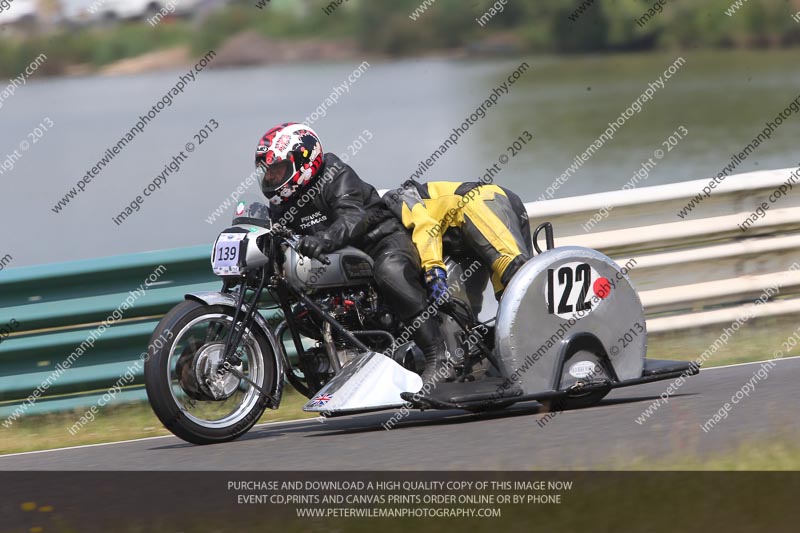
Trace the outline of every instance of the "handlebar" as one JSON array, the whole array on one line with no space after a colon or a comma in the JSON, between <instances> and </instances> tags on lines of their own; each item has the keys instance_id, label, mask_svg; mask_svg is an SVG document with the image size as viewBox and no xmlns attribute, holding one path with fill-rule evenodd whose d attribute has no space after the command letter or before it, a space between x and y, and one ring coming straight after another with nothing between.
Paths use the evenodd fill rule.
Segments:
<instances>
[{"instance_id":1,"label":"handlebar","mask_svg":"<svg viewBox=\"0 0 800 533\"><path fill-rule=\"evenodd\" d=\"M271 227L271 233L277 236L282 237L286 239L297 239L298 237L291 229L283 225L277 223L273 223Z\"/></svg>"},{"instance_id":2,"label":"handlebar","mask_svg":"<svg viewBox=\"0 0 800 533\"><path fill-rule=\"evenodd\" d=\"M274 234L283 238L283 242L288 246L300 253L297 247L300 237L289 228L278 224L274 224L272 230ZM326 255L322 255L317 258L322 264L328 266L332 264L330 260Z\"/></svg>"}]
</instances>

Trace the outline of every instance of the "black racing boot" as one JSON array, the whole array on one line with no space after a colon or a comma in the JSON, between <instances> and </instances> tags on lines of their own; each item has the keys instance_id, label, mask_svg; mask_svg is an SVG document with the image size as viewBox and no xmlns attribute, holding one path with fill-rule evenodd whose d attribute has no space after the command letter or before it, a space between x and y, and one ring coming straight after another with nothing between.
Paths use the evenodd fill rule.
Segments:
<instances>
[{"instance_id":1,"label":"black racing boot","mask_svg":"<svg viewBox=\"0 0 800 533\"><path fill-rule=\"evenodd\" d=\"M431 317L416 330L413 337L415 342L424 354L426 365L421 375L423 382L423 393L431 391L439 383L452 380L454 375L454 368L448 360L449 354L436 317Z\"/></svg>"}]
</instances>

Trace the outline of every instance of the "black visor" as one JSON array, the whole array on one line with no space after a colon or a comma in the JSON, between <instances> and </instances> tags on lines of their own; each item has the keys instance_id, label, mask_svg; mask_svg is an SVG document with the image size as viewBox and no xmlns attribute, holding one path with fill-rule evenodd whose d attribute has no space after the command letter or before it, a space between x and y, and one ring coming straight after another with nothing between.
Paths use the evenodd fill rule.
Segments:
<instances>
[{"instance_id":1,"label":"black visor","mask_svg":"<svg viewBox=\"0 0 800 533\"><path fill-rule=\"evenodd\" d=\"M256 169L258 173L257 176L260 182L263 193L267 196L272 196L284 186L291 178L294 172L293 165L290 160L283 160L268 166L261 162L257 164Z\"/></svg>"}]
</instances>

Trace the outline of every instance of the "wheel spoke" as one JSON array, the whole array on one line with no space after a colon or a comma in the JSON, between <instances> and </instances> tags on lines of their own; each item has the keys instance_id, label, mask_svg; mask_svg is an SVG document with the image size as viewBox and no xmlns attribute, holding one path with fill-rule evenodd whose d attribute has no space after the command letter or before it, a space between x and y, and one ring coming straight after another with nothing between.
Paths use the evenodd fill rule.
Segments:
<instances>
[{"instance_id":1,"label":"wheel spoke","mask_svg":"<svg viewBox=\"0 0 800 533\"><path fill-rule=\"evenodd\" d=\"M217 369L221 366L224 344L219 341L231 327L231 317L224 314L213 314L197 318L184 327L177 336L170 355L169 367L170 387L175 403L191 421L206 427L225 427L236 423L248 415L262 394L253 386L229 372L218 373ZM265 372L261 348L251 332L247 332L235 352L242 362L239 371L253 381L263 385Z\"/></svg>"}]
</instances>

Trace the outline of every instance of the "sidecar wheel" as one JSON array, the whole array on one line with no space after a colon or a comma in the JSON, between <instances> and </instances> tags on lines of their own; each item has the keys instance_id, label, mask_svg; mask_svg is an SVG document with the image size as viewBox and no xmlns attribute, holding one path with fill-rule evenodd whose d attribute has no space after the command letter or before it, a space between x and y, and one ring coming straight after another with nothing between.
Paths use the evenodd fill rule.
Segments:
<instances>
[{"instance_id":1,"label":"sidecar wheel","mask_svg":"<svg viewBox=\"0 0 800 533\"><path fill-rule=\"evenodd\" d=\"M464 409L467 411L473 413L493 412L500 411L509 407L515 403L517 403L513 401L506 402L497 403L482 407L470 407Z\"/></svg>"},{"instance_id":2,"label":"sidecar wheel","mask_svg":"<svg viewBox=\"0 0 800 533\"><path fill-rule=\"evenodd\" d=\"M592 392L585 395L565 398L561 401L564 409L577 409L590 407L596 405L608 395L611 389L606 389Z\"/></svg>"}]
</instances>

